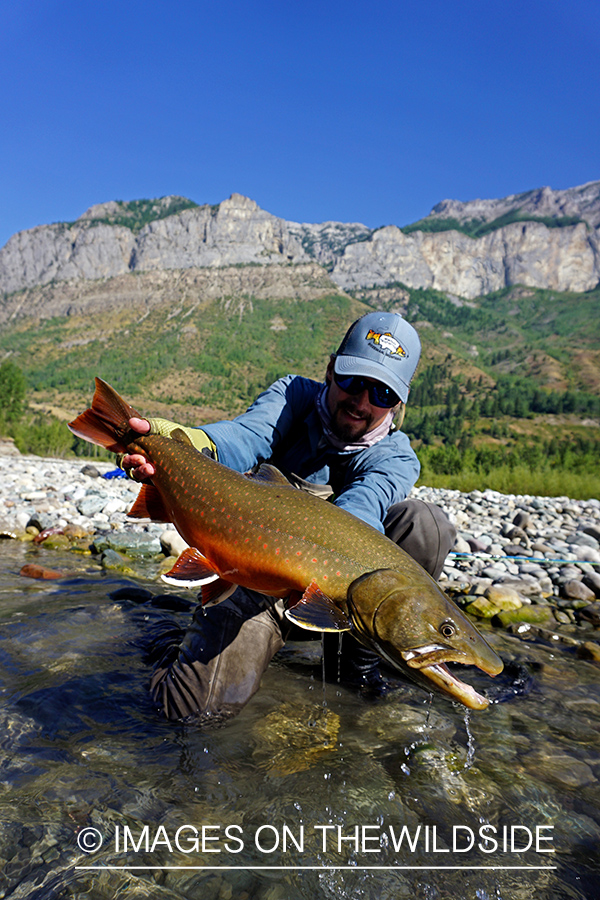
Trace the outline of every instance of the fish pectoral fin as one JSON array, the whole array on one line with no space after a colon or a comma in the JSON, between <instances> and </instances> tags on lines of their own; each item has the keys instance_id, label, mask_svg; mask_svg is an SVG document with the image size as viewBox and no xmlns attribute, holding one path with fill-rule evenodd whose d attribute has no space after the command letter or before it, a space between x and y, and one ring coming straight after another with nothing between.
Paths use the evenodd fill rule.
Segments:
<instances>
[{"instance_id":1,"label":"fish pectoral fin","mask_svg":"<svg viewBox=\"0 0 600 900\"><path fill-rule=\"evenodd\" d=\"M219 574L197 548L189 547L184 550L175 563L171 570L161 576L164 582L178 586L199 587L221 579Z\"/></svg>"},{"instance_id":2,"label":"fish pectoral fin","mask_svg":"<svg viewBox=\"0 0 600 900\"><path fill-rule=\"evenodd\" d=\"M298 603L291 608L286 610L285 614L288 619L301 627L309 630L333 632L347 631L351 629L351 623L347 615L335 605L332 599L323 593L315 579L307 588Z\"/></svg>"},{"instance_id":3,"label":"fish pectoral fin","mask_svg":"<svg viewBox=\"0 0 600 900\"><path fill-rule=\"evenodd\" d=\"M247 473L246 475L249 479L280 486L293 487L287 478L275 467L266 463L262 463L256 472Z\"/></svg>"},{"instance_id":4,"label":"fish pectoral fin","mask_svg":"<svg viewBox=\"0 0 600 900\"><path fill-rule=\"evenodd\" d=\"M133 506L128 514L129 517L138 518L149 518L154 521L159 522L170 523L172 519L170 514L167 510L160 494L156 487L152 483L143 484Z\"/></svg>"}]
</instances>

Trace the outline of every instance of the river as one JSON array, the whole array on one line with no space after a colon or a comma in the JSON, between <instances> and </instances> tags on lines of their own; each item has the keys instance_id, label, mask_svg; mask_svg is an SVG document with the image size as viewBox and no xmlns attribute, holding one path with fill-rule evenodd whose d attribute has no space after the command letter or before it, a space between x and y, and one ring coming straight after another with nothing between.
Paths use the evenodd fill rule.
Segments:
<instances>
[{"instance_id":1,"label":"river","mask_svg":"<svg viewBox=\"0 0 600 900\"><path fill-rule=\"evenodd\" d=\"M571 649L489 630L490 643L509 665L497 689L485 674L466 679L502 700L481 713L470 713L401 682L387 697L373 701L321 678L319 641L286 646L266 672L260 691L237 719L214 730L164 721L146 691L150 672L144 660L144 639L152 625L166 617L184 625L191 613L128 600L121 589L133 583L102 571L92 560L0 540L0 688L1 692L0 897L36 899L129 897L201 900L309 900L324 898L456 900L593 900L600 884L600 689L597 664L577 659ZM33 561L71 572L63 580L43 582L20 577L21 565Z\"/></svg>"}]
</instances>

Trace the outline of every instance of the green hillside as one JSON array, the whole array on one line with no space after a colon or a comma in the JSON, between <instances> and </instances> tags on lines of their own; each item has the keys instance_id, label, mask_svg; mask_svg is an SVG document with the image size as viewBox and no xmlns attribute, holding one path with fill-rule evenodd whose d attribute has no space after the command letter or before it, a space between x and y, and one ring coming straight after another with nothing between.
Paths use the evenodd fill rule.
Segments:
<instances>
[{"instance_id":1,"label":"green hillside","mask_svg":"<svg viewBox=\"0 0 600 900\"><path fill-rule=\"evenodd\" d=\"M545 468L586 473L588 491L593 477L600 479L600 334L594 323L600 322L600 290L578 295L514 287L469 303L431 290L416 290L390 285L383 302L379 290L307 300L273 300L244 296L201 301L184 297L179 305L157 306L142 314L133 307L108 314L75 315L47 320L23 319L4 327L0 339L0 358L23 371L29 410L18 429L5 421L4 431L12 430L23 444L28 426L71 417L89 403L95 374L107 380L143 413L164 415L186 423L197 424L240 413L272 380L291 371L321 379L329 356L352 320L371 308L399 309L420 331L424 353L412 390L404 427L421 451L425 478L457 477L473 471L480 487L490 482L491 471L502 467L515 470L524 460L531 471ZM72 444L65 428L64 448Z\"/></svg>"}]
</instances>

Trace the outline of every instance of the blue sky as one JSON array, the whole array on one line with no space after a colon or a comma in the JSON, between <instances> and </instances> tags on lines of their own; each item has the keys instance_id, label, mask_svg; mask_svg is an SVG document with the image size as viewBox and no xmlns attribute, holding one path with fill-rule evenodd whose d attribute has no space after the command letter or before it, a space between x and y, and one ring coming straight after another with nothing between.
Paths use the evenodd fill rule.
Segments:
<instances>
[{"instance_id":1,"label":"blue sky","mask_svg":"<svg viewBox=\"0 0 600 900\"><path fill-rule=\"evenodd\" d=\"M218 203L235 191L247 195L273 214L295 221L359 221L372 227L416 221L443 198L499 197L545 185L561 189L600 178L600 5L597 0L399 0L309 0L288 4L269 0L101 0L22 0L0 4L0 247L16 231L49 222L75 219L94 203L180 194L202 203Z\"/></svg>"}]
</instances>

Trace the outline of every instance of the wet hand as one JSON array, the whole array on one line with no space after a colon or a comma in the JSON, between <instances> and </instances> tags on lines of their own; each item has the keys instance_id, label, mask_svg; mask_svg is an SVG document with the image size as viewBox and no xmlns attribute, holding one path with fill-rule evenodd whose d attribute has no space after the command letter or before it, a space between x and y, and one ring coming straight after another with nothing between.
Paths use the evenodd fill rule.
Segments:
<instances>
[{"instance_id":1,"label":"wet hand","mask_svg":"<svg viewBox=\"0 0 600 900\"><path fill-rule=\"evenodd\" d=\"M131 469L131 477L138 482L144 481L152 477L155 473L155 467L150 463L146 459L142 454L126 454L121 461L121 466L126 470ZM150 424L147 420L140 418L130 418L129 425L131 429L142 434L147 434L150 430Z\"/></svg>"}]
</instances>

